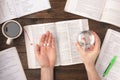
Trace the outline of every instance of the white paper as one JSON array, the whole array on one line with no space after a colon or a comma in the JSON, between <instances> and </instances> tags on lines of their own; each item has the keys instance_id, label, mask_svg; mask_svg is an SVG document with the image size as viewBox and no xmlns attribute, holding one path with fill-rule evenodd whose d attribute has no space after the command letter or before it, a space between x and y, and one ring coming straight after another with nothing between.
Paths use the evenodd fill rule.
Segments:
<instances>
[{"instance_id":1,"label":"white paper","mask_svg":"<svg viewBox=\"0 0 120 80\"><path fill-rule=\"evenodd\" d=\"M19 57L17 51L15 47L11 48L10 48L0 52L0 80L27 80L22 67Z\"/></svg>"},{"instance_id":2,"label":"white paper","mask_svg":"<svg viewBox=\"0 0 120 80\"><path fill-rule=\"evenodd\" d=\"M1 11L0 18L0 23L2 23L7 20L16 18L30 14L40 11L45 10L50 8L50 5L49 0L0 0L0 13Z\"/></svg>"},{"instance_id":3,"label":"white paper","mask_svg":"<svg viewBox=\"0 0 120 80\"><path fill-rule=\"evenodd\" d=\"M43 34L47 32L45 31L50 31L53 35L55 39L56 37L55 24L53 23L48 23L44 24L40 24L34 25L25 26L24 28L26 32L24 33L25 35L26 48L27 50L28 64L29 68L34 68L32 69L36 68L40 68L40 65L37 61L36 57L35 56L34 49L36 44L39 44L40 39L42 35ZM59 54L57 44L56 46L57 56L56 65L59 65L60 61L59 63ZM31 45L32 42L33 45ZM26 33L27 31L27 35ZM56 43L56 40L55 41Z\"/></svg>"},{"instance_id":4,"label":"white paper","mask_svg":"<svg viewBox=\"0 0 120 80\"><path fill-rule=\"evenodd\" d=\"M120 26L120 0L107 0L107 3L106 3L104 11L103 10L103 15L101 21L107 22L113 24L117 26Z\"/></svg>"},{"instance_id":5,"label":"white paper","mask_svg":"<svg viewBox=\"0 0 120 80\"><path fill-rule=\"evenodd\" d=\"M42 35L43 34L47 32L48 31L50 31L53 35L56 40L57 35L56 34L55 24L53 23L45 23L47 24L36 25L38 26L35 25L31 27L32 33L32 38L31 36L34 46L37 44L39 44L40 39ZM59 63L59 57L58 48L56 44L57 57L56 64L57 65L59 65L60 61Z\"/></svg>"},{"instance_id":6,"label":"white paper","mask_svg":"<svg viewBox=\"0 0 120 80\"><path fill-rule=\"evenodd\" d=\"M68 24L70 23L66 22L57 22L56 24L57 38L59 50L60 56L60 63L61 61L60 65L69 65L72 61L71 53L70 48L70 42L69 38L70 40L69 35L69 29Z\"/></svg>"},{"instance_id":7,"label":"white paper","mask_svg":"<svg viewBox=\"0 0 120 80\"><path fill-rule=\"evenodd\" d=\"M120 26L120 10L119 8L120 4L120 0L67 0L66 6L65 7L65 11L68 12L78 15L93 19L98 21L105 22L118 26Z\"/></svg>"},{"instance_id":8,"label":"white paper","mask_svg":"<svg viewBox=\"0 0 120 80\"><path fill-rule=\"evenodd\" d=\"M35 56L34 51L35 44L33 44L33 41L31 35L32 37L32 33L30 27L24 27L25 43L26 45L26 52L30 54L27 54L27 56L28 64L29 68L33 68L35 65L37 69L38 68L40 67L40 66L37 61ZM40 28L40 30L41 30L41 29ZM28 48L28 46L29 46L29 47Z\"/></svg>"},{"instance_id":9,"label":"white paper","mask_svg":"<svg viewBox=\"0 0 120 80\"><path fill-rule=\"evenodd\" d=\"M88 24L87 23L88 21L84 19L80 20L75 20L59 22L56 23L57 35L58 38L57 39L59 43L58 44L59 46L61 65L70 65L75 64L82 63L80 57L80 56L76 48L75 43L77 41L77 37L79 33L85 30L89 30Z\"/></svg>"},{"instance_id":10,"label":"white paper","mask_svg":"<svg viewBox=\"0 0 120 80\"><path fill-rule=\"evenodd\" d=\"M103 43L100 54L97 61L96 66L97 71L101 79L102 80L120 80L120 72L119 74L120 70L119 67L120 69L120 33L116 31L110 29L108 30ZM116 62L115 63L111 69L107 76L103 77L103 74L104 72L108 66L111 60L114 56L117 56Z\"/></svg>"},{"instance_id":11,"label":"white paper","mask_svg":"<svg viewBox=\"0 0 120 80\"><path fill-rule=\"evenodd\" d=\"M93 19L98 20L100 20L105 6L106 0L101 0L103 1L99 0L67 0L66 6L65 7L65 11L75 14L79 15Z\"/></svg>"},{"instance_id":12,"label":"white paper","mask_svg":"<svg viewBox=\"0 0 120 80\"><path fill-rule=\"evenodd\" d=\"M78 34L83 31L88 30L89 30L88 23L87 25L87 20L80 20L82 21L77 21L73 23L68 24L69 29L69 33L70 47L72 59L72 64L75 64L82 63L82 61L80 57L80 55L75 45L75 44L77 40ZM80 28L80 26L81 26L81 27Z\"/></svg>"},{"instance_id":13,"label":"white paper","mask_svg":"<svg viewBox=\"0 0 120 80\"><path fill-rule=\"evenodd\" d=\"M41 66L37 65L36 64L35 53L33 52L35 47L34 48L35 44L39 44L39 42L41 35L47 31L53 32L52 33L55 39L56 45L57 57L56 66L63 65L68 65L81 63L80 55L79 54L76 49L75 44L76 40L77 42L77 37L78 33L79 33L84 30L89 30L88 24L88 20L85 19L81 19L77 20L64 21L53 23L49 23L33 25L29 25L24 27L30 37L31 40L27 39L27 36L25 32L25 39L27 51L28 61L29 68L38 68ZM30 42L34 43L33 44L33 46L28 48L29 45L30 47Z\"/></svg>"}]
</instances>

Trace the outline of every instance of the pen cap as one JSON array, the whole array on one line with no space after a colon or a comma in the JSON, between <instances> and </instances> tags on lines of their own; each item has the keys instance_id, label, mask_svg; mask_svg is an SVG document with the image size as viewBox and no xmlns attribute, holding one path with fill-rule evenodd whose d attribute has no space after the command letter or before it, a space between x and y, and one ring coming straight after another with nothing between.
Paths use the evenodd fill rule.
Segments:
<instances>
[{"instance_id":1,"label":"pen cap","mask_svg":"<svg viewBox=\"0 0 120 80\"><path fill-rule=\"evenodd\" d=\"M82 48L86 49L85 50L89 48L93 45L94 45L95 41L95 38L92 32L93 31L84 31L78 34L78 38L77 39L79 43L82 47Z\"/></svg>"}]
</instances>

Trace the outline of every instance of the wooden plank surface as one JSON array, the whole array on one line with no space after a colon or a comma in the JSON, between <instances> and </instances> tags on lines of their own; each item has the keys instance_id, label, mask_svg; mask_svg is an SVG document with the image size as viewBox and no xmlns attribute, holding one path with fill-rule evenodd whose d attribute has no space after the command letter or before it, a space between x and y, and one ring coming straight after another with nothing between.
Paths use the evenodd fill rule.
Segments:
<instances>
[{"instance_id":1,"label":"wooden plank surface","mask_svg":"<svg viewBox=\"0 0 120 80\"><path fill-rule=\"evenodd\" d=\"M26 16L16 19L14 20L16 20L23 26L32 24L45 23L50 22L54 22L66 20L82 19L86 19L87 18L75 15L65 12L64 13L64 8L66 1L67 0L50 0L50 1L52 8L48 10L43 11ZM3 35L1 31L1 29L2 23L0 26L0 50L2 50L13 46L17 47L18 52L24 69L26 75L28 80L39 80L40 76L40 69L32 70L28 69L27 60L27 59L25 44L23 32L22 34L18 39L14 40L14 42L9 46L5 44L6 40L6 39ZM88 80L87 77L86 71L84 66L83 64L79 64L79 65L70 66L62 67L56 67L55 70L55 79L53 80ZM108 28L111 28L115 30L120 31L120 28L117 27L109 24L99 22L89 19L89 22L90 30L96 31L94 32L98 33L99 37L100 37L101 41L103 41L105 34Z\"/></svg>"}]
</instances>

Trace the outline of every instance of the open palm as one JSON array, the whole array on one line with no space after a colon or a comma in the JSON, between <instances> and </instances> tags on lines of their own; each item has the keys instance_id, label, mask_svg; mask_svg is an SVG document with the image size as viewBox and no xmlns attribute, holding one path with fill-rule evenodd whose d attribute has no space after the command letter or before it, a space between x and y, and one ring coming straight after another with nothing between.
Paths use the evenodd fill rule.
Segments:
<instances>
[{"instance_id":1,"label":"open palm","mask_svg":"<svg viewBox=\"0 0 120 80\"><path fill-rule=\"evenodd\" d=\"M38 60L42 68L43 67L54 67L56 60L56 54L55 43L54 39L52 35L53 34L48 31L46 33L47 34L43 34L40 40L39 44L36 45L35 51L36 57Z\"/></svg>"}]
</instances>

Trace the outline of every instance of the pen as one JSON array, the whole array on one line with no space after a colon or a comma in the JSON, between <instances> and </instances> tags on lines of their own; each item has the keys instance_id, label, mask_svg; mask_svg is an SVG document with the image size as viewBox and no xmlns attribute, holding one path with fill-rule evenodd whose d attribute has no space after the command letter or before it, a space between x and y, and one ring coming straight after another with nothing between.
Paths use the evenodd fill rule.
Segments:
<instances>
[{"instance_id":1,"label":"pen","mask_svg":"<svg viewBox=\"0 0 120 80\"><path fill-rule=\"evenodd\" d=\"M110 62L108 66L103 74L103 77L105 77L109 72L116 61L117 57L118 56L114 56Z\"/></svg>"}]
</instances>

